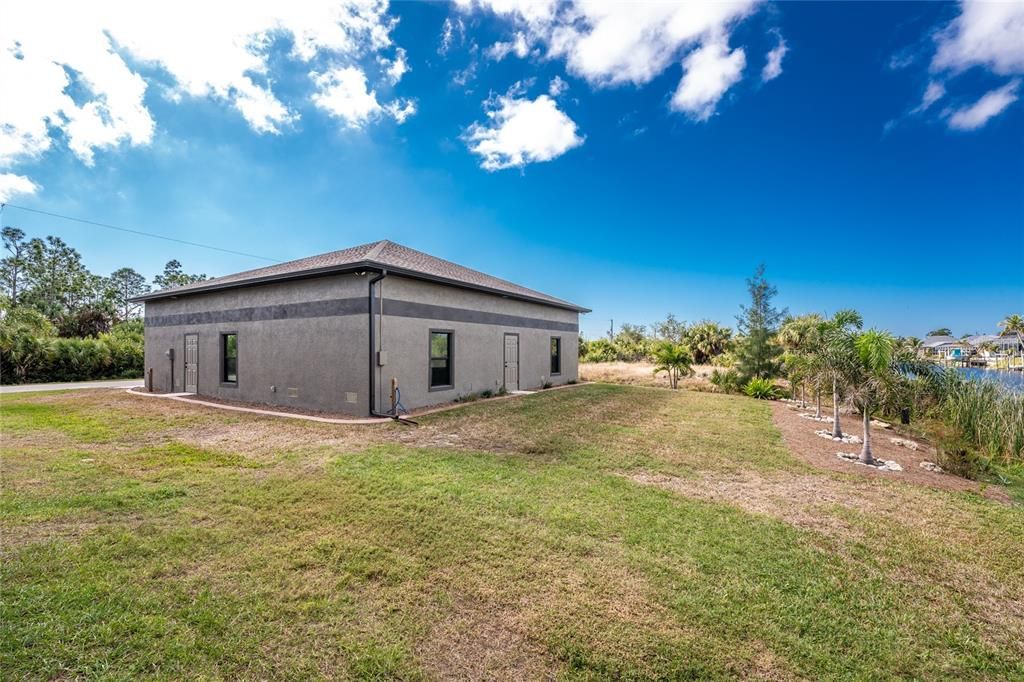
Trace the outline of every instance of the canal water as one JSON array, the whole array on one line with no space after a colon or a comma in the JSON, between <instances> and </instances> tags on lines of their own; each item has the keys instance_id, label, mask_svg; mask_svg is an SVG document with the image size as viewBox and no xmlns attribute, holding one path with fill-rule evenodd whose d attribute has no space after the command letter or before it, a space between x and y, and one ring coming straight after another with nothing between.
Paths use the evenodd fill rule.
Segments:
<instances>
[{"instance_id":1,"label":"canal water","mask_svg":"<svg viewBox=\"0 0 1024 682\"><path fill-rule=\"evenodd\" d=\"M960 367L956 369L963 375L968 378L995 382L1007 388L1016 392L1024 392L1024 372L1020 371L988 370L990 369Z\"/></svg>"}]
</instances>

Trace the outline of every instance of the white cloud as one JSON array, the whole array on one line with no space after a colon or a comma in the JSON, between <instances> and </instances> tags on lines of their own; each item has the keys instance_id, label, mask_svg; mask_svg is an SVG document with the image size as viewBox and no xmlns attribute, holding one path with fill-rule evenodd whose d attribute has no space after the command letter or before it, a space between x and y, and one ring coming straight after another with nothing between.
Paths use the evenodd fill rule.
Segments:
<instances>
[{"instance_id":1,"label":"white cloud","mask_svg":"<svg viewBox=\"0 0 1024 682\"><path fill-rule=\"evenodd\" d=\"M946 91L945 85L942 82L933 80L929 82L922 96L921 102L910 112L914 114L923 112L930 108L933 104L944 96Z\"/></svg>"},{"instance_id":2,"label":"white cloud","mask_svg":"<svg viewBox=\"0 0 1024 682\"><path fill-rule=\"evenodd\" d=\"M406 51L402 48L397 48L395 59L389 59L379 56L378 61L386 76L391 85L396 85L402 78L407 73L411 70L406 59Z\"/></svg>"},{"instance_id":3,"label":"white cloud","mask_svg":"<svg viewBox=\"0 0 1024 682\"><path fill-rule=\"evenodd\" d=\"M481 167L489 171L494 171L512 167L522 167L529 163L549 161L582 144L585 140L577 132L577 126L565 113L558 109L556 102L547 95L541 95L532 100L518 96L518 91L511 91L506 95L493 98L486 103L488 123L475 123L465 131L463 138L471 152L481 157Z\"/></svg>"},{"instance_id":4,"label":"white cloud","mask_svg":"<svg viewBox=\"0 0 1024 682\"><path fill-rule=\"evenodd\" d=\"M1016 79L1002 87L988 92L972 105L950 112L948 119L949 126L955 129L968 131L977 129L985 125L988 121L1001 113L1018 99L1017 92L1021 83L1020 79Z\"/></svg>"},{"instance_id":5,"label":"white cloud","mask_svg":"<svg viewBox=\"0 0 1024 682\"><path fill-rule=\"evenodd\" d=\"M527 57L530 51L530 47L525 35L522 31L517 31L513 40L504 42L500 41L496 42L484 51L485 56L495 61L502 61L509 53L513 53L521 59Z\"/></svg>"},{"instance_id":6,"label":"white cloud","mask_svg":"<svg viewBox=\"0 0 1024 682\"><path fill-rule=\"evenodd\" d=\"M604 0L574 0L565 4L552 0L458 0L463 11L486 9L514 24L516 40L522 35L525 40L524 51L531 52L537 44L545 47L544 58L564 59L569 72L597 87L607 87L625 84L643 85L649 82L679 60L684 53L710 46L716 52L718 43L727 43L732 28L755 10L755 0L736 0L700 3L642 2L608 2ZM508 54L507 42L490 47L496 57ZM728 56L734 62L744 58L741 48ZM693 87L680 85L685 94Z\"/></svg>"},{"instance_id":7,"label":"white cloud","mask_svg":"<svg viewBox=\"0 0 1024 682\"><path fill-rule=\"evenodd\" d=\"M234 107L254 131L277 134L297 120L300 114L276 95L270 59L272 49L282 40L291 42L290 60L306 63L328 56L333 63L352 63L390 48L393 23L386 0L318 1L283 3L272 0L252 0L244 5L193 0L159 4L120 0L99 0L87 3L37 0L5 3L0 28L0 92L8 93L0 110L0 169L34 158L50 149L55 135L63 135L69 149L86 164L93 164L95 152L122 145L149 145L156 125L144 101L154 72L164 74L169 84L158 86L171 101L210 97ZM400 49L384 70L384 77L394 84L408 68Z\"/></svg>"},{"instance_id":8,"label":"white cloud","mask_svg":"<svg viewBox=\"0 0 1024 682\"><path fill-rule=\"evenodd\" d=\"M550 97L556 98L568 90L568 84L563 79L556 75L550 82L548 90Z\"/></svg>"},{"instance_id":9,"label":"white cloud","mask_svg":"<svg viewBox=\"0 0 1024 682\"><path fill-rule=\"evenodd\" d=\"M465 34L465 25L462 19L458 18L454 21L449 17L443 21L441 40L438 52L442 56L447 54L455 43L461 44L464 40Z\"/></svg>"},{"instance_id":10,"label":"white cloud","mask_svg":"<svg viewBox=\"0 0 1024 682\"><path fill-rule=\"evenodd\" d=\"M782 61L789 49L781 34L778 34L778 42L775 48L769 51L766 58L766 63L762 70L761 76L762 81L766 82L774 79L782 74Z\"/></svg>"},{"instance_id":11,"label":"white cloud","mask_svg":"<svg viewBox=\"0 0 1024 682\"><path fill-rule=\"evenodd\" d=\"M970 0L962 4L962 13L936 36L937 50L931 62L932 71L950 71L958 73L974 66L983 66L1000 75L1024 73L1024 2L1019 1L989 2Z\"/></svg>"},{"instance_id":12,"label":"white cloud","mask_svg":"<svg viewBox=\"0 0 1024 682\"><path fill-rule=\"evenodd\" d=\"M718 102L727 90L741 79L746 60L744 50L740 47L730 52L727 43L723 39L709 42L686 57L683 63L684 75L671 101L671 107L675 110L685 112L696 121L707 121L714 112Z\"/></svg>"},{"instance_id":13,"label":"white cloud","mask_svg":"<svg viewBox=\"0 0 1024 682\"><path fill-rule=\"evenodd\" d=\"M377 98L376 91L369 89L366 75L360 68L353 66L341 67L335 66L322 73L310 73L318 91L311 97L315 105L332 116L341 119L347 128L358 129L379 118L383 114L389 115L400 124L417 111L414 100L397 99L382 105Z\"/></svg>"},{"instance_id":14,"label":"white cloud","mask_svg":"<svg viewBox=\"0 0 1024 682\"><path fill-rule=\"evenodd\" d=\"M11 173L0 173L0 202L6 202L18 195L29 195L34 194L39 190L39 186L28 178L24 176Z\"/></svg>"}]
</instances>

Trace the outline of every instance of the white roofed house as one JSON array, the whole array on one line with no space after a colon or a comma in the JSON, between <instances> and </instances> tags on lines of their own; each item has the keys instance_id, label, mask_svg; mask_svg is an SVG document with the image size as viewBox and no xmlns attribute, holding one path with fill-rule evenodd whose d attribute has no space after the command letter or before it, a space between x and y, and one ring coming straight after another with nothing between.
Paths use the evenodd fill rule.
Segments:
<instances>
[{"instance_id":1,"label":"white roofed house","mask_svg":"<svg viewBox=\"0 0 1024 682\"><path fill-rule=\"evenodd\" d=\"M959 361L966 355L965 350L967 346L952 336L929 336L924 339L922 346L923 353L927 356L944 360L952 360Z\"/></svg>"}]
</instances>

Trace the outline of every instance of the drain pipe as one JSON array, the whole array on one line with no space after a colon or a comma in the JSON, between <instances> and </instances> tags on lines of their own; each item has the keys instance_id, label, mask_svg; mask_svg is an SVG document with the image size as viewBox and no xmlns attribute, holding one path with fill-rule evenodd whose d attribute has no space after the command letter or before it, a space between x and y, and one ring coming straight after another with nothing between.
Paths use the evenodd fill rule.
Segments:
<instances>
[{"instance_id":1,"label":"drain pipe","mask_svg":"<svg viewBox=\"0 0 1024 682\"><path fill-rule=\"evenodd\" d=\"M375 326L374 313L375 285L387 276L387 269L382 269L378 275L369 280L368 287L368 309L369 315L368 319L369 355L369 383L368 392L370 416L391 416L379 414L376 410L375 400L376 386L375 378L376 370L376 347L374 330Z\"/></svg>"}]
</instances>

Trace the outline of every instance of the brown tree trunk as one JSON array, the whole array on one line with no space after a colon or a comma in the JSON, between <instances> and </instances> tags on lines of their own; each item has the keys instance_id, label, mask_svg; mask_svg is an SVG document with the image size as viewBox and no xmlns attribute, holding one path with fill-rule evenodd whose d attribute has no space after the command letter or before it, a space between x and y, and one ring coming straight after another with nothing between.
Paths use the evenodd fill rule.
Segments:
<instances>
[{"instance_id":1,"label":"brown tree trunk","mask_svg":"<svg viewBox=\"0 0 1024 682\"><path fill-rule=\"evenodd\" d=\"M839 398L837 381L833 378L833 425L832 434L833 438L841 438L843 435L840 423L840 417Z\"/></svg>"},{"instance_id":2,"label":"brown tree trunk","mask_svg":"<svg viewBox=\"0 0 1024 682\"><path fill-rule=\"evenodd\" d=\"M820 420L822 416L821 409L821 400L820 389L815 391L816 404L816 408L815 417Z\"/></svg>"},{"instance_id":3,"label":"brown tree trunk","mask_svg":"<svg viewBox=\"0 0 1024 682\"><path fill-rule=\"evenodd\" d=\"M863 444L860 456L860 461L865 464L874 464L874 460L871 447L871 435L870 431L871 413L869 407L866 403L863 408Z\"/></svg>"}]
</instances>

